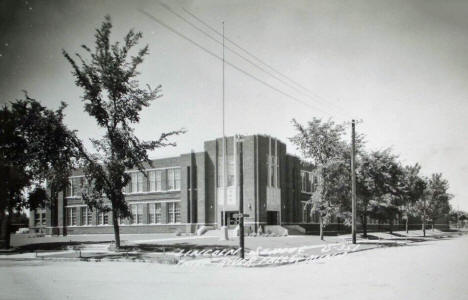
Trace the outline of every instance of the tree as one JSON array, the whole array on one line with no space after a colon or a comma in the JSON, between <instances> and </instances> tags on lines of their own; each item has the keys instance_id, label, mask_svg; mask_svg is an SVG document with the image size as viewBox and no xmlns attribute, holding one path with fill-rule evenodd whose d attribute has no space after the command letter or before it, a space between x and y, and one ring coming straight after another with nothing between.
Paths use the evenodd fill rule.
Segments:
<instances>
[{"instance_id":1,"label":"tree","mask_svg":"<svg viewBox=\"0 0 468 300\"><path fill-rule=\"evenodd\" d=\"M301 125L295 120L292 121L297 133L294 137L290 138L291 142L301 151L304 157L317 167L320 179L317 188L308 201L308 205L311 209L310 214L317 212L319 216L320 230L320 237L323 241L323 230L329 223L333 217L345 211L341 210L344 197L349 202L349 193L345 187L349 185L350 177L346 178L346 173L338 172L346 168L345 153L348 147L344 141L345 126L329 120L325 122L318 118L314 118L305 126ZM348 197L343 196L343 192L348 193Z\"/></svg>"},{"instance_id":2,"label":"tree","mask_svg":"<svg viewBox=\"0 0 468 300\"><path fill-rule=\"evenodd\" d=\"M426 183L424 179L419 175L421 167L417 162L414 166L409 165L404 168L404 173L403 186L401 195L405 203L404 205L405 215L405 227L407 234L409 230L408 228L409 216L414 214L412 208L417 201L421 200L424 195L424 192L426 188Z\"/></svg>"},{"instance_id":3,"label":"tree","mask_svg":"<svg viewBox=\"0 0 468 300\"><path fill-rule=\"evenodd\" d=\"M387 149L380 151L374 151L369 154L363 153L359 164L356 171L357 185L357 194L359 201L359 206L358 210L363 228L363 236L367 237L367 217L370 216L379 220L379 222L388 220L391 225L398 211L397 207L402 204L398 198L401 192L401 180L402 170L396 155L392 154L391 149Z\"/></svg>"},{"instance_id":4,"label":"tree","mask_svg":"<svg viewBox=\"0 0 468 300\"><path fill-rule=\"evenodd\" d=\"M426 225L427 221L433 222L432 223L433 228L438 217L448 216L448 218L451 208L449 202L452 196L449 192L448 194L449 185L447 180L443 178L441 173L434 173L429 178L425 178L425 188L422 199L416 202L413 208L414 214L421 217L422 223L423 236L426 236Z\"/></svg>"},{"instance_id":5,"label":"tree","mask_svg":"<svg viewBox=\"0 0 468 300\"><path fill-rule=\"evenodd\" d=\"M131 30L127 33L122 44L118 42L111 44L110 39L112 26L110 17L106 16L101 26L96 30L94 51L84 44L82 47L91 59L87 60L77 53L78 63L63 49L63 54L72 67L77 86L83 89L83 99L85 111L96 120L98 126L103 128L105 132L101 139L91 139L96 152L92 154L82 147L80 148L86 179L89 185L82 193L84 199L90 207L103 211L112 211L112 216L116 248L120 248L119 217L131 217L123 190L131 178L125 169L136 168L143 172L143 162L151 163L146 152L163 146L174 145L168 141L168 137L184 132L180 130L161 134L158 140L141 141L135 136L133 125L140 121L140 113L142 109L161 96L160 92L161 86L141 88L136 78L138 74L137 68L148 53L148 45L138 50L134 56L130 56L130 52L138 43L142 37L142 33Z\"/></svg>"},{"instance_id":6,"label":"tree","mask_svg":"<svg viewBox=\"0 0 468 300\"><path fill-rule=\"evenodd\" d=\"M25 99L17 100L3 107L0 111L0 169L1 173L0 184L0 219L2 219L2 238L4 242L3 247L10 248L10 229L11 217L25 208L34 209L41 206L53 204L57 197L58 190L64 189L68 183L68 177L74 165L77 149L73 146L80 143L75 140L75 134L63 124L63 111L66 106L63 102L57 111L49 110L26 94ZM47 193L44 187L46 180L52 188L51 193Z\"/></svg>"}]
</instances>

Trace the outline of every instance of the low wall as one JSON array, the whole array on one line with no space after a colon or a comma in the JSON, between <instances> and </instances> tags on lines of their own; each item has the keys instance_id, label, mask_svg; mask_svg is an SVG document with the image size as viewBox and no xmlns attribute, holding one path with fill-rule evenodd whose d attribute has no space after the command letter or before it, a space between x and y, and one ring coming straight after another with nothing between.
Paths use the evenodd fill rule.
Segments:
<instances>
[{"instance_id":1,"label":"low wall","mask_svg":"<svg viewBox=\"0 0 468 300\"><path fill-rule=\"evenodd\" d=\"M186 233L195 233L197 225L195 224L162 224L160 225L120 225L120 234L131 234L154 233L173 233L177 232ZM114 229L112 225L105 225L103 226L74 226L62 228L55 227L41 228L31 228L31 232L43 233L49 235L57 235L61 234L66 235L89 234L114 234Z\"/></svg>"},{"instance_id":2,"label":"low wall","mask_svg":"<svg viewBox=\"0 0 468 300\"><path fill-rule=\"evenodd\" d=\"M386 224L367 224L367 232L383 232L396 231L401 231L406 230L406 224L392 224L394 225ZM327 225L324 229L324 235L335 235L342 234L351 233L351 227L343 224L335 223ZM289 223L283 225L288 226L299 226L305 229L305 234L316 235L320 235L320 224L316 223ZM434 224L434 229L445 230L449 230L449 224ZM408 230L422 230L422 224L408 224ZM363 231L362 224L357 224L356 228L358 233L362 233ZM432 229L432 224L426 224L426 230Z\"/></svg>"}]
</instances>

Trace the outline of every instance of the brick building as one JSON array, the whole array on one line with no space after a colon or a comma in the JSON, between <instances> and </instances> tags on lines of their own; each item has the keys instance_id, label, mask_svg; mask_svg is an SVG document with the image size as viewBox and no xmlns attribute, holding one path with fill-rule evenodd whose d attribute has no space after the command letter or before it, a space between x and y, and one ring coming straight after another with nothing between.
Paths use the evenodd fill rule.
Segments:
<instances>
[{"instance_id":1,"label":"brick building","mask_svg":"<svg viewBox=\"0 0 468 300\"><path fill-rule=\"evenodd\" d=\"M235 137L226 137L225 163L222 156L223 138L204 142L204 151L181 154L180 156L153 160L151 165L145 169L146 176L137 170L127 170L131 175L131 181L125 189L126 199L130 206L132 218L120 220L122 233L183 232L193 232L202 225L218 228L224 222L229 226L235 226L236 220L234 214L238 212L239 180L238 160L239 156L239 143L235 143ZM307 222L311 221L304 209L304 203L312 192L315 177L310 166L302 163L297 157L287 154L285 144L272 137L261 135L251 135L242 138L243 168L243 188L244 212L249 215L244 219L248 231L257 231L260 225L275 225ZM84 183L83 173L77 169L70 178L70 188L60 193L58 201L46 208L30 213L30 228L37 232L52 234L113 233L111 212L105 213L89 209L81 198L81 188ZM226 165L226 185L223 179L223 165Z\"/></svg>"}]
</instances>

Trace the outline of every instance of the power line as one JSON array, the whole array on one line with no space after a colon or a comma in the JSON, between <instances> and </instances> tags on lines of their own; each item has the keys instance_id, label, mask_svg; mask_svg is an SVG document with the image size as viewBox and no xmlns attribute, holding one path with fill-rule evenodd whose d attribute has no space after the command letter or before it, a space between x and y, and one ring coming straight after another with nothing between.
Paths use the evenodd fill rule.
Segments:
<instances>
[{"instance_id":1,"label":"power line","mask_svg":"<svg viewBox=\"0 0 468 300\"><path fill-rule=\"evenodd\" d=\"M265 66L275 73L284 78L290 82L297 87L304 90L300 92L305 95L310 97L312 96L319 99L327 104L333 105L335 109L340 111L345 114L349 115L343 108L333 103L328 101L322 97L299 83L288 76L285 75L246 49L237 43L225 36L225 39L261 64ZM222 35L216 29L188 10L184 8L182 8L185 12L198 21L217 34Z\"/></svg>"},{"instance_id":2,"label":"power line","mask_svg":"<svg viewBox=\"0 0 468 300\"><path fill-rule=\"evenodd\" d=\"M311 100L315 102L321 102L321 105L328 105L329 103L319 99L319 101L313 99L307 94L302 91L295 86L285 81L279 77L271 73L271 72L260 66L248 58L231 48L225 45L221 42L199 27L188 20L172 9L167 4L157 1L159 4L161 6L180 19L203 34L210 39L217 43L221 45L250 64L287 86L300 93L304 95ZM248 53L251 56L256 57ZM216 29L211 29L214 30ZM337 112L340 113L342 112Z\"/></svg>"},{"instance_id":3,"label":"power line","mask_svg":"<svg viewBox=\"0 0 468 300\"><path fill-rule=\"evenodd\" d=\"M225 63L238 71L243 74L259 82L282 95L287 97L295 101L311 108L316 109L328 115L332 115L330 112L313 105L287 93L277 88L263 80L254 75L253 75L237 66L225 59ZM191 43L217 59L222 60L222 57L219 56L211 51L192 39L183 34L178 31L152 15L143 10L138 10L143 14L175 34Z\"/></svg>"}]
</instances>

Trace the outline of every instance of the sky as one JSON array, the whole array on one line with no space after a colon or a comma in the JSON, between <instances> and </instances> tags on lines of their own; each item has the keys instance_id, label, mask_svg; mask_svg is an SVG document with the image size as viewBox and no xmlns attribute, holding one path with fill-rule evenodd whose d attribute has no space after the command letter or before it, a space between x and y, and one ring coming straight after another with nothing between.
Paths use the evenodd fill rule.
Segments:
<instances>
[{"instance_id":1,"label":"sky","mask_svg":"<svg viewBox=\"0 0 468 300\"><path fill-rule=\"evenodd\" d=\"M67 103L65 123L85 141L100 134L95 122L83 111L82 92L74 83L71 67L62 55L62 48L71 53L80 52L80 44L93 45L94 32L108 13L113 21L112 41L121 40L130 28L143 32L142 46L148 43L150 52L141 66L140 82L155 87L162 84L162 96L142 113L141 121L136 127L136 134L143 139L157 138L163 132L184 128L188 132L172 139L178 146L158 150L149 154L153 158L174 156L191 151L203 151L203 142L222 136L222 49L219 36L194 18L190 13L220 32L224 21L225 36L268 64L255 67L225 48L225 60L236 67L225 64L225 108L226 134L267 134L278 138L287 144L288 153L301 155L288 140L295 133L290 121L294 118L302 124L315 117L349 123L353 117L361 122L356 126L357 133L366 135L368 150L381 150L390 146L404 164L421 163L423 176L439 171L449 180L453 207L468 210L468 134L465 129L468 125L468 1L361 1L282 1L278 0L262 1L162 1L173 11L214 37L218 42L212 40L155 1L20 1L0 0L0 102L4 103L23 97L22 89L49 108L57 109L61 100ZM212 53L211 55L144 14L149 14ZM226 41L226 46L247 57L247 53Z\"/></svg>"}]
</instances>

